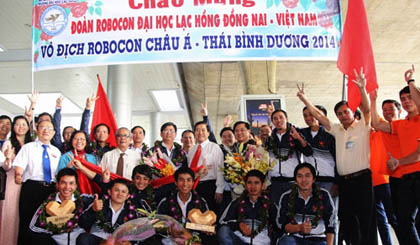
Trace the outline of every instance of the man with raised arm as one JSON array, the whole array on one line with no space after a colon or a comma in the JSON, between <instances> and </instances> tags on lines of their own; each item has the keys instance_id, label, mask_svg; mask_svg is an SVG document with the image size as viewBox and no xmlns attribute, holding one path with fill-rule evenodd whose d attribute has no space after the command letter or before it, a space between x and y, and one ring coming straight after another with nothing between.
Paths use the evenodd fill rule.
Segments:
<instances>
[{"instance_id":1,"label":"man with raised arm","mask_svg":"<svg viewBox=\"0 0 420 245\"><path fill-rule=\"evenodd\" d=\"M375 129L390 133L398 137L399 142L401 157L395 158L391 156L387 163L388 167L393 173L399 171L402 179L398 189L399 197L397 207L397 219L400 231L407 235L400 237L403 239L402 244L420 244L420 239L415 225L416 215L419 209L420 199L420 152L418 149L418 145L420 137L420 117L419 113L420 99L420 92L415 82L414 75L415 70L414 66L405 72L405 79L408 85L402 89L399 93L400 100L403 108L407 113L407 118L400 120L395 120L390 123L379 120L379 116L377 112L373 113L372 124Z\"/></svg>"},{"instance_id":2,"label":"man with raised arm","mask_svg":"<svg viewBox=\"0 0 420 245\"><path fill-rule=\"evenodd\" d=\"M338 182L340 192L339 196L340 204L339 217L344 226L344 237L346 241L351 241L352 244L377 244L377 240L376 217L375 213L371 172L369 168L369 145L370 123L370 106L366 91L366 79L362 68L359 75L355 70L356 80L351 81L356 84L359 89L362 99L360 107L362 114L361 120L355 119L353 112L348 106L347 101L342 101L336 104L334 108L335 114L341 123L333 123L318 109L308 100L304 92L304 88L298 86L298 91L297 96L305 105L313 116L324 126L327 131L335 137L336 141L336 162L338 174L340 175Z\"/></svg>"}]
</instances>

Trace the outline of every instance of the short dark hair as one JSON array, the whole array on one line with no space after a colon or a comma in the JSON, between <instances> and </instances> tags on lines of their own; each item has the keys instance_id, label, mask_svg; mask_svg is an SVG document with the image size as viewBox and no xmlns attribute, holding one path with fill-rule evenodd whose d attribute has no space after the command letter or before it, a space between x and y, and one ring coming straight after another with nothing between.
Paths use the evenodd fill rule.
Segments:
<instances>
[{"instance_id":1,"label":"short dark hair","mask_svg":"<svg viewBox=\"0 0 420 245\"><path fill-rule=\"evenodd\" d=\"M223 133L226 131L231 131L233 135L234 133L234 132L232 128L230 127L224 127L220 132L220 137L222 137Z\"/></svg>"},{"instance_id":2,"label":"short dark hair","mask_svg":"<svg viewBox=\"0 0 420 245\"><path fill-rule=\"evenodd\" d=\"M193 181L195 179L195 175L191 168L187 167L180 167L179 169L175 171L174 176L175 181L177 181L180 174L188 174L192 177Z\"/></svg>"},{"instance_id":3,"label":"short dark hair","mask_svg":"<svg viewBox=\"0 0 420 245\"><path fill-rule=\"evenodd\" d=\"M39 113L38 117L35 118L36 123L39 123L40 118L44 116L48 116L49 117L51 122L53 122L53 117L48 112L44 112L40 114Z\"/></svg>"},{"instance_id":4,"label":"short dark hair","mask_svg":"<svg viewBox=\"0 0 420 245\"><path fill-rule=\"evenodd\" d=\"M136 175L136 174L140 174L144 175L149 178L152 179L152 171L151 167L145 164L140 164L142 165L138 165L133 169L132 174L132 178L133 180Z\"/></svg>"},{"instance_id":5,"label":"short dark hair","mask_svg":"<svg viewBox=\"0 0 420 245\"><path fill-rule=\"evenodd\" d=\"M334 106L334 111L336 115L337 113L337 112L341 106L346 105L348 108L348 102L344 100L343 100L339 102Z\"/></svg>"},{"instance_id":6,"label":"short dark hair","mask_svg":"<svg viewBox=\"0 0 420 245\"><path fill-rule=\"evenodd\" d=\"M42 121L37 123L36 124L36 129L38 130L39 125L43 122L48 122L53 126L54 130L55 130L55 129L54 125L52 121ZM55 133L57 133L56 131Z\"/></svg>"},{"instance_id":7,"label":"short dark hair","mask_svg":"<svg viewBox=\"0 0 420 245\"><path fill-rule=\"evenodd\" d=\"M327 116L327 111L325 107L321 105L315 105L316 108L324 113L325 116ZM307 106L305 106L302 111L303 113L307 108Z\"/></svg>"},{"instance_id":8,"label":"short dark hair","mask_svg":"<svg viewBox=\"0 0 420 245\"><path fill-rule=\"evenodd\" d=\"M196 130L197 126L202 125L202 124L207 126L206 127L206 128L209 133L210 131L210 129L208 124L204 121L199 121L195 123L194 128L194 133Z\"/></svg>"},{"instance_id":9,"label":"short dark hair","mask_svg":"<svg viewBox=\"0 0 420 245\"><path fill-rule=\"evenodd\" d=\"M125 185L128 189L130 189L129 186L128 182L124 179L120 178L116 178L118 179L114 179L113 182L112 180L108 189L110 190L111 189L116 185L114 184L121 184Z\"/></svg>"},{"instance_id":10,"label":"short dark hair","mask_svg":"<svg viewBox=\"0 0 420 245\"><path fill-rule=\"evenodd\" d=\"M62 177L67 176L74 176L76 180L77 185L78 183L78 175L77 173L74 169L70 168L66 168L68 167L61 169L57 174L56 178L57 182L58 183L59 183Z\"/></svg>"},{"instance_id":11,"label":"short dark hair","mask_svg":"<svg viewBox=\"0 0 420 245\"><path fill-rule=\"evenodd\" d=\"M165 129L165 128L170 126L174 127L175 132L177 132L177 126L172 122L168 122L164 123L161 127L160 130L161 134Z\"/></svg>"},{"instance_id":12,"label":"short dark hair","mask_svg":"<svg viewBox=\"0 0 420 245\"><path fill-rule=\"evenodd\" d=\"M314 180L316 177L316 171L314 167L310 164L306 162L303 162L305 163L298 164L295 169L294 172L294 178L296 181L297 173L300 169L307 167L305 168L308 168L311 172L312 173Z\"/></svg>"},{"instance_id":13,"label":"short dark hair","mask_svg":"<svg viewBox=\"0 0 420 245\"><path fill-rule=\"evenodd\" d=\"M134 130L138 128L142 129L144 136L146 134L145 130L142 126L138 125L134 126L131 130L132 135L134 131Z\"/></svg>"},{"instance_id":14,"label":"short dark hair","mask_svg":"<svg viewBox=\"0 0 420 245\"><path fill-rule=\"evenodd\" d=\"M265 175L260 171L256 169L253 169L251 170L246 174L244 178L246 184L246 180L247 181L249 177L256 177L260 179L263 184L265 180Z\"/></svg>"},{"instance_id":15,"label":"short dark hair","mask_svg":"<svg viewBox=\"0 0 420 245\"><path fill-rule=\"evenodd\" d=\"M12 122L12 120L9 116L5 115L0 115L0 120L2 120L6 119L10 121L11 124Z\"/></svg>"},{"instance_id":16,"label":"short dark hair","mask_svg":"<svg viewBox=\"0 0 420 245\"><path fill-rule=\"evenodd\" d=\"M385 104L390 103L394 104L397 109L397 110L401 110L401 105L398 101L391 99L386 99L388 100L384 100L382 103L382 108Z\"/></svg>"},{"instance_id":17,"label":"short dark hair","mask_svg":"<svg viewBox=\"0 0 420 245\"><path fill-rule=\"evenodd\" d=\"M240 124L244 124L247 130L250 130L250 124L248 122L242 121L239 121L235 122L235 123L233 127L233 131L235 131L236 127L240 125Z\"/></svg>"},{"instance_id":18,"label":"short dark hair","mask_svg":"<svg viewBox=\"0 0 420 245\"><path fill-rule=\"evenodd\" d=\"M74 146L73 148L72 142L76 134L82 133L85 137L86 139L86 145L84 149L86 153L91 153L92 151L90 147L91 144L90 143L89 137L85 131L81 130L75 130L71 135L69 143L70 150L74 150Z\"/></svg>"},{"instance_id":19,"label":"short dark hair","mask_svg":"<svg viewBox=\"0 0 420 245\"><path fill-rule=\"evenodd\" d=\"M185 136L183 135L187 133L192 133L194 136L194 132L192 130L188 129L186 130L184 130L181 136L181 137Z\"/></svg>"},{"instance_id":20,"label":"short dark hair","mask_svg":"<svg viewBox=\"0 0 420 245\"><path fill-rule=\"evenodd\" d=\"M282 112L285 116L287 120L288 118L288 116L286 111L281 109L278 109L274 111L271 115L271 121L273 121L274 115L277 113Z\"/></svg>"},{"instance_id":21,"label":"short dark hair","mask_svg":"<svg viewBox=\"0 0 420 245\"><path fill-rule=\"evenodd\" d=\"M97 124L94 128L93 130L94 134L95 134L99 127L104 126L107 128L108 132L109 135L110 133L110 128L107 124L103 123L99 123L101 124Z\"/></svg>"},{"instance_id":22,"label":"short dark hair","mask_svg":"<svg viewBox=\"0 0 420 245\"><path fill-rule=\"evenodd\" d=\"M399 97L403 96L401 95L404 94L410 94L410 90L409 86L405 86L404 88L399 91Z\"/></svg>"}]
</instances>

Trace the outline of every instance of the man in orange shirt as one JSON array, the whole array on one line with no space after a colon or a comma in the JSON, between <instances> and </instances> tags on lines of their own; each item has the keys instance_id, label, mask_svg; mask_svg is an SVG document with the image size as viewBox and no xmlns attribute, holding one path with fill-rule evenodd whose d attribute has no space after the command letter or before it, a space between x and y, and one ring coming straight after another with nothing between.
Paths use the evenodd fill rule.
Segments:
<instances>
[{"instance_id":1,"label":"man in orange shirt","mask_svg":"<svg viewBox=\"0 0 420 245\"><path fill-rule=\"evenodd\" d=\"M387 163L388 167L391 171L401 171L402 180L399 186L399 195L397 216L400 232L404 232L405 236L401 237L403 240L400 244L420 244L419 236L415 226L415 219L420 203L420 154L418 149L418 139L420 139L420 117L418 109L420 105L420 92L416 85L413 78L414 72L414 66L405 73L405 79L408 85L401 90L399 94L403 109L408 113L406 119L393 121L392 123L379 121L378 115L372 116L372 124L375 128L385 132L391 133L397 136L399 140L401 154L402 158L395 158L391 156Z\"/></svg>"},{"instance_id":2,"label":"man in orange shirt","mask_svg":"<svg viewBox=\"0 0 420 245\"><path fill-rule=\"evenodd\" d=\"M378 229L383 245L392 244L391 235L389 225L391 225L396 232L398 239L401 243L401 238L399 230L397 226L397 219L394 212L396 205L393 198L397 198L398 194L394 187L399 183L400 178L390 177L386 166L386 162L388 159L388 152L393 149L397 151L392 151L392 155L398 155L399 144L397 136L388 133L372 130L370 137L370 165L372 172L372 182L374 187L375 203L376 209ZM394 100L385 100L382 104L382 112L385 119L380 118L381 121L385 123L392 123L392 121L399 119L401 111L401 104ZM376 91L370 93L372 118L375 117L379 117L376 108L377 91ZM387 146L390 143L395 144L391 147Z\"/></svg>"}]
</instances>

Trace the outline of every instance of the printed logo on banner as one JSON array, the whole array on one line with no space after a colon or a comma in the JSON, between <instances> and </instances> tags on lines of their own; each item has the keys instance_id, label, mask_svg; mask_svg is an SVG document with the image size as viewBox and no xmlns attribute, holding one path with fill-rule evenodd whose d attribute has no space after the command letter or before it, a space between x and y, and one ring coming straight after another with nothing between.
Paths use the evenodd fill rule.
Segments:
<instances>
[{"instance_id":1,"label":"printed logo on banner","mask_svg":"<svg viewBox=\"0 0 420 245\"><path fill-rule=\"evenodd\" d=\"M50 36L54 36L59 34L60 33L64 30L66 26L68 21L68 17L66 12L63 7L57 6L51 6L44 11L41 16L40 23L43 32Z\"/></svg>"}]
</instances>

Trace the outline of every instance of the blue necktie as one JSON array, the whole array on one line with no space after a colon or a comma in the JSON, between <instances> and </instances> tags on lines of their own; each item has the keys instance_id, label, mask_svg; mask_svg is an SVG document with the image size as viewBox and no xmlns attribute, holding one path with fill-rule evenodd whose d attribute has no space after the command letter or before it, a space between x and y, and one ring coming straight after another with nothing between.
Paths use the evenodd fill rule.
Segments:
<instances>
[{"instance_id":1,"label":"blue necktie","mask_svg":"<svg viewBox=\"0 0 420 245\"><path fill-rule=\"evenodd\" d=\"M50 159L47 151L48 145L42 145L43 149L44 147L43 154L43 158L42 156L43 162L43 168L44 180L49 184L51 181L51 174Z\"/></svg>"}]
</instances>

